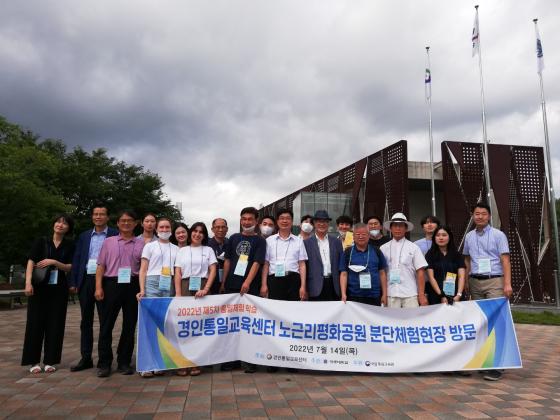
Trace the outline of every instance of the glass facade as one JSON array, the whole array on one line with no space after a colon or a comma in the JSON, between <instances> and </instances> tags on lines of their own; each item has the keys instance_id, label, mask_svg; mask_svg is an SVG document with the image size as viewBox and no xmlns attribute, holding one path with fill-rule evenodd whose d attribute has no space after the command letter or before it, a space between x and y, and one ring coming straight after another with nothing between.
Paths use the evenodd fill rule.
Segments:
<instances>
[{"instance_id":1,"label":"glass facade","mask_svg":"<svg viewBox=\"0 0 560 420\"><path fill-rule=\"evenodd\" d=\"M301 192L293 199L294 226L299 225L300 218L304 215L308 214L313 216L317 210L326 210L332 219L329 225L329 232L336 232L336 225L335 221L339 216L344 215L352 217L352 212L351 203L352 195L344 193L307 192Z\"/></svg>"}]
</instances>

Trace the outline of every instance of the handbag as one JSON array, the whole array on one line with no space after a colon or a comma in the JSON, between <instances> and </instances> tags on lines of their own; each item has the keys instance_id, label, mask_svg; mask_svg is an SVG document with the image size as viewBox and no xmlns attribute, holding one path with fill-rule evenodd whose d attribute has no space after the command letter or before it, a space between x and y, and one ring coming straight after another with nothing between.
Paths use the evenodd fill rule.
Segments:
<instances>
[{"instance_id":1,"label":"handbag","mask_svg":"<svg viewBox=\"0 0 560 420\"><path fill-rule=\"evenodd\" d=\"M38 286L43 285L48 283L52 267L50 266L41 268L37 267L33 267L31 282L33 286ZM44 242L44 247L45 251L44 255L48 258L49 252L46 238L43 238Z\"/></svg>"}]
</instances>

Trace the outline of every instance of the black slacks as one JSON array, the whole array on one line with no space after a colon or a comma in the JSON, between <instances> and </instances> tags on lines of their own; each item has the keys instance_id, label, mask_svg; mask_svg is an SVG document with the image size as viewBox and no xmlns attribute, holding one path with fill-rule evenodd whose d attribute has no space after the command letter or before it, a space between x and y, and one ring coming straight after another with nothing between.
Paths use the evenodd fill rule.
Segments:
<instances>
[{"instance_id":1,"label":"black slacks","mask_svg":"<svg viewBox=\"0 0 560 420\"><path fill-rule=\"evenodd\" d=\"M95 288L95 275L86 275L79 290L78 294L81 310L81 319L80 328L81 332L80 349L82 359L92 359L93 341L93 327L95 315L95 310L97 310L98 318L101 321L101 304L94 298Z\"/></svg>"},{"instance_id":2,"label":"black slacks","mask_svg":"<svg viewBox=\"0 0 560 420\"><path fill-rule=\"evenodd\" d=\"M138 312L138 303L135 295L139 292L139 280L137 276L132 276L130 283L124 284L119 284L116 277L104 277L103 282L104 298L101 303L100 332L98 347L98 367L101 368L111 367L113 359L112 344L112 333L116 320L121 309L123 314L122 328L117 351L117 361L118 365L127 365L131 363L134 346L135 330L137 322Z\"/></svg>"},{"instance_id":3,"label":"black slacks","mask_svg":"<svg viewBox=\"0 0 560 420\"><path fill-rule=\"evenodd\" d=\"M332 276L323 278L323 286L320 294L314 297L309 297L309 301L330 301L341 300L337 295L334 287L333 280Z\"/></svg>"},{"instance_id":4,"label":"black slacks","mask_svg":"<svg viewBox=\"0 0 560 420\"><path fill-rule=\"evenodd\" d=\"M381 297L377 296L378 297L368 297L352 296L348 296L346 301L351 301L370 305L377 306L381 306Z\"/></svg>"},{"instance_id":5,"label":"black slacks","mask_svg":"<svg viewBox=\"0 0 560 420\"><path fill-rule=\"evenodd\" d=\"M269 298L275 300L298 301L300 300L300 296L299 292L301 285L300 273L290 272L286 276L278 277L271 275L268 276L268 280Z\"/></svg>"},{"instance_id":6,"label":"black slacks","mask_svg":"<svg viewBox=\"0 0 560 420\"><path fill-rule=\"evenodd\" d=\"M28 298L26 327L21 365L34 365L40 363L41 353L44 346L43 364L54 365L60 363L63 344L69 291L66 282L64 281L57 285L46 285L34 287L34 294Z\"/></svg>"}]
</instances>

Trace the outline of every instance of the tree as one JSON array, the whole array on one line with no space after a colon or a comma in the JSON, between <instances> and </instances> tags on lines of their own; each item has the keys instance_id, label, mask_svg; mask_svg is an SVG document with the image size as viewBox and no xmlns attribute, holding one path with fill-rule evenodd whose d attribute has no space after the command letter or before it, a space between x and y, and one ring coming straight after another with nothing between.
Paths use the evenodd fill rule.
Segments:
<instances>
[{"instance_id":1,"label":"tree","mask_svg":"<svg viewBox=\"0 0 560 420\"><path fill-rule=\"evenodd\" d=\"M0 117L0 217L3 227L0 237L0 274L6 275L11 264L24 264L32 242L37 236L52 234L52 219L56 213L67 212L75 216L77 233L91 226L90 211L93 204L97 202L107 203L112 211L130 207L140 214L150 211L158 215L165 215L176 220L180 218L180 213L162 193L164 185L159 176L136 165L131 165L107 156L106 150L98 149L89 153L78 147L69 152L61 140L47 139L41 142L38 136Z\"/></svg>"}]
</instances>

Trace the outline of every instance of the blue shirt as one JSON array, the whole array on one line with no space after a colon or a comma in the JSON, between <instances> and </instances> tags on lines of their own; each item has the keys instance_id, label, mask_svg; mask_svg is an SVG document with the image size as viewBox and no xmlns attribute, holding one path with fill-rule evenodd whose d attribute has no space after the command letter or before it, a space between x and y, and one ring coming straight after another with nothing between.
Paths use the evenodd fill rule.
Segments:
<instances>
[{"instance_id":1,"label":"blue shirt","mask_svg":"<svg viewBox=\"0 0 560 420\"><path fill-rule=\"evenodd\" d=\"M377 251L372 245L368 245L368 251L359 251L354 245L346 250L340 257L339 268L340 272L348 272L346 296L357 297L377 297L381 296L381 287L380 283L379 270L386 269L387 264L383 253ZM349 265L353 265L368 266L360 273L370 273L371 281L371 289L364 289L360 288L360 284L359 273L349 269Z\"/></svg>"},{"instance_id":2,"label":"blue shirt","mask_svg":"<svg viewBox=\"0 0 560 420\"><path fill-rule=\"evenodd\" d=\"M500 258L502 254L509 254L510 252L507 237L503 232L488 225L480 232L475 229L466 234L465 243L463 251L463 255L470 256L471 264L471 272L468 274L482 275L503 276L503 270ZM491 273L481 273L479 267L479 259L490 259Z\"/></svg>"},{"instance_id":3,"label":"blue shirt","mask_svg":"<svg viewBox=\"0 0 560 420\"><path fill-rule=\"evenodd\" d=\"M107 237L108 227L106 226L104 230L100 232L96 232L95 227L92 232L88 256L89 259L97 259L102 246L104 241Z\"/></svg>"},{"instance_id":4,"label":"blue shirt","mask_svg":"<svg viewBox=\"0 0 560 420\"><path fill-rule=\"evenodd\" d=\"M414 244L415 244L419 247L424 255L426 255L432 245L432 240L429 240L425 238L415 241Z\"/></svg>"}]
</instances>

